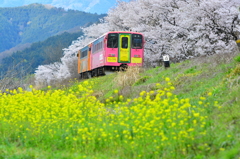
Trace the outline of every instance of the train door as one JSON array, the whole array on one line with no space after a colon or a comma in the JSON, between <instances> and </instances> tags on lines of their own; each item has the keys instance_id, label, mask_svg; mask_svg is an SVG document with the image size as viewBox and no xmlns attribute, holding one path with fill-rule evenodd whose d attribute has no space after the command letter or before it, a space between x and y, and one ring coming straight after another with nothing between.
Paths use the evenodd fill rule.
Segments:
<instances>
[{"instance_id":1,"label":"train door","mask_svg":"<svg viewBox=\"0 0 240 159\"><path fill-rule=\"evenodd\" d=\"M118 58L118 62L121 63L130 63L131 61L130 62L131 58L131 34L125 33L119 33L119 43Z\"/></svg>"}]
</instances>

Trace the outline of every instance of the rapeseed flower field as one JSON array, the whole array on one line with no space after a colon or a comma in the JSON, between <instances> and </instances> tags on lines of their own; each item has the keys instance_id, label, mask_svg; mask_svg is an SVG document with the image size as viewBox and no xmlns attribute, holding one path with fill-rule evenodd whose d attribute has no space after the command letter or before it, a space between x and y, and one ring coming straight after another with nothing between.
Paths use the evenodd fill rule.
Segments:
<instances>
[{"instance_id":1,"label":"rapeseed flower field","mask_svg":"<svg viewBox=\"0 0 240 159\"><path fill-rule=\"evenodd\" d=\"M197 99L185 98L179 98L173 92L175 88L170 79L166 76L164 85L157 83L154 90L148 92L142 91L137 98L131 99L125 98L124 95L120 95L118 90L113 91L114 97L110 97L104 102L100 102L93 94L93 86L99 83L95 81L85 81L78 84L72 89L65 91L60 89L54 90L49 86L47 91L37 90L30 86L31 91L26 91L21 88L14 90L7 90L0 93L0 146L9 143L22 147L37 147L43 150L60 150L81 153L77 158L86 158L90 155L97 153L104 152L111 158L184 158L191 154L203 155L209 152L211 148L209 141L212 136L209 136L211 123L209 119L209 110L213 107L220 109L218 102L209 103L208 98L213 95L210 91L207 95ZM221 147L221 151L225 150ZM97 156L92 158L98 158Z\"/></svg>"}]
</instances>

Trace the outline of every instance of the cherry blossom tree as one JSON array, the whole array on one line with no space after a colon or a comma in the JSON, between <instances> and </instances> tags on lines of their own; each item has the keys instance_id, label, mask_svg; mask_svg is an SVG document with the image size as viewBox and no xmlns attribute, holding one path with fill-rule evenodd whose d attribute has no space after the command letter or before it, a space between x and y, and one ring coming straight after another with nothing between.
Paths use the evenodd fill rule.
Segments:
<instances>
[{"instance_id":1,"label":"cherry blossom tree","mask_svg":"<svg viewBox=\"0 0 240 159\"><path fill-rule=\"evenodd\" d=\"M119 1L117 6L111 9L106 17L99 23L91 26L87 28L83 28L84 36L80 37L75 41L68 48L64 49L64 57L61 58L61 63L57 63L45 66L39 66L35 73L37 81L45 81L49 84L52 81L56 81L71 77L76 77L77 59L76 54L79 49L106 32L119 30L124 31L134 31L143 33L146 41L145 46L145 60L152 65L157 65L162 60L162 56L166 54L170 56L171 60L176 62L182 60L200 56L205 56L213 54L228 53L233 51L236 47L235 41L240 38L240 1L238 0L154 0L132 0L129 2Z\"/></svg>"},{"instance_id":2,"label":"cherry blossom tree","mask_svg":"<svg viewBox=\"0 0 240 159\"><path fill-rule=\"evenodd\" d=\"M237 34L239 30L240 21L239 12L240 1L234 0L155 0L136 0L128 3L126 2L120 2L118 6L110 11L107 17L105 18L111 28L123 29L137 31L144 33L147 42L146 47L146 56L152 63L154 59L161 59L162 55L168 54L176 61L203 55L208 55L218 53L230 52L236 46L234 41L238 39Z\"/></svg>"}]
</instances>

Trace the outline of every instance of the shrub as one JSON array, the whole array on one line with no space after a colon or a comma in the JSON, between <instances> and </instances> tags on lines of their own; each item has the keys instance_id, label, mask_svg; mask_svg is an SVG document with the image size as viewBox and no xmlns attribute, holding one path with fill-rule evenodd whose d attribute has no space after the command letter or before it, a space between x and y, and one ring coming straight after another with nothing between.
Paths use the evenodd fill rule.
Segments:
<instances>
[{"instance_id":1,"label":"shrub","mask_svg":"<svg viewBox=\"0 0 240 159\"><path fill-rule=\"evenodd\" d=\"M237 62L240 62L240 54L239 56L237 56L233 59Z\"/></svg>"},{"instance_id":2,"label":"shrub","mask_svg":"<svg viewBox=\"0 0 240 159\"><path fill-rule=\"evenodd\" d=\"M134 67L129 67L125 70L127 71L122 71L118 72L116 77L114 78L114 82L116 82L117 86L122 87L126 86L130 86L134 84L134 83L140 79L140 75L139 75L142 70L142 68L137 66L132 66Z\"/></svg>"}]
</instances>

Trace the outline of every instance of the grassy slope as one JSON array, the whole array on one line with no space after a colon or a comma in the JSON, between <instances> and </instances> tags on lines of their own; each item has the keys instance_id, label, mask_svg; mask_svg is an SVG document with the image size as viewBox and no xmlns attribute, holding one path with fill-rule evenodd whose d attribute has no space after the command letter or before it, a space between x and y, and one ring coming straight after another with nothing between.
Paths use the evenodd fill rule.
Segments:
<instances>
[{"instance_id":1,"label":"grassy slope","mask_svg":"<svg viewBox=\"0 0 240 159\"><path fill-rule=\"evenodd\" d=\"M164 85L165 78L169 77L175 88L174 93L180 98L187 98L196 99L196 103L200 97L207 96L210 92L213 95L207 98L210 103L217 101L222 108L220 109L211 109L211 115L212 121L210 128L213 135L209 135L210 144L214 145L209 152L213 158L235 158L240 157L239 147L240 145L239 131L240 123L240 115L239 111L240 103L240 63L233 59L237 56L239 57L239 53L234 54L220 55L216 55L209 57L204 57L186 61L176 64L171 64L171 67L167 69L161 67L143 70L138 69L133 72L119 73L115 73L107 76L91 79L89 79L101 84L93 86L94 94L100 101L104 102L112 96L114 96L114 90L119 89L119 95L122 95L126 98L134 98L138 96L141 91L150 91L155 89L156 82ZM69 152L62 152L62 151L52 154L52 152L43 152L40 150L32 148L22 148L4 146L0 146L0 154L7 154L8 158L37 158L35 156L47 158L78 158L80 154L77 154ZM92 158L105 158L110 157L103 152L100 154L93 154ZM225 151L220 151L216 149L217 145L220 147L226 147ZM226 134L233 139L231 140L226 140ZM74 91L76 85L73 85L70 91ZM192 158L204 158L204 156L196 156ZM118 100L117 98L112 100Z\"/></svg>"},{"instance_id":2,"label":"grassy slope","mask_svg":"<svg viewBox=\"0 0 240 159\"><path fill-rule=\"evenodd\" d=\"M130 72L130 75L126 75L124 78L124 73L114 74L96 79L92 79L102 81L100 85L96 86L95 89L96 96L100 99L105 99L109 97L113 94L113 89L119 89L121 95L125 97L132 98L137 97L142 90L151 91L154 87L156 83L164 83L164 78L169 77L173 83L175 87L175 94L182 98L206 96L209 91L213 93L212 99L220 102L224 106L228 106L239 105L239 96L238 92L240 87L239 86L239 62L237 62L233 59L240 54L234 53L236 54L215 55L210 57L206 57L198 58L192 60L188 60L181 63L175 64L171 64L170 68L166 69L162 67L144 70L138 70L141 74ZM123 80L127 81L123 84L118 82ZM131 77L128 76L134 76L137 78Z\"/></svg>"},{"instance_id":3,"label":"grassy slope","mask_svg":"<svg viewBox=\"0 0 240 159\"><path fill-rule=\"evenodd\" d=\"M240 56L239 53L228 54L214 55L210 57L202 57L176 64L171 64L171 68L166 69L162 67L155 68L142 71L139 77L137 73L131 72L124 77L124 74L120 73L109 76L102 77L96 80L105 81L100 85L98 85L95 89L96 96L104 102L106 98L113 96L113 90L117 88L119 90L119 94L129 98L134 98L138 96L141 91L150 91L155 89L156 83L165 83L164 78L169 77L175 87L175 94L180 98L187 98L196 99L196 103L201 96L207 96L210 91L213 95L208 98L209 103L217 101L222 108L220 109L213 109L211 118L213 119L212 128L212 136L217 136L213 140L214 144L225 147L229 149L219 153L214 147L210 153L215 154L214 158L235 158L240 157L240 153L239 149L240 143L239 133L240 121L240 115L239 111L240 107L240 61L235 60L235 58ZM233 139L232 144L225 140L225 134L229 134ZM126 81L124 84L118 81ZM204 158L203 156L199 156L199 158Z\"/></svg>"}]
</instances>

